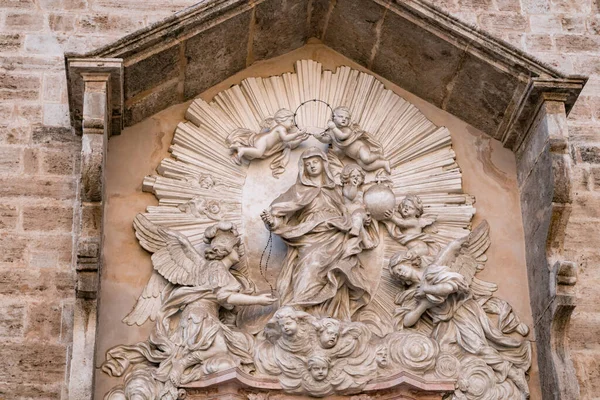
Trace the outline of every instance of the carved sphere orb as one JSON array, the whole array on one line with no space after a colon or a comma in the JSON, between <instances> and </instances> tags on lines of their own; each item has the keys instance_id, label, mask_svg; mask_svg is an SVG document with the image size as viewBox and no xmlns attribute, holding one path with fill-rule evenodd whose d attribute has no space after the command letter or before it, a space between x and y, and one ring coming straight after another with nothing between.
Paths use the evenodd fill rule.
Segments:
<instances>
[{"instance_id":1,"label":"carved sphere orb","mask_svg":"<svg viewBox=\"0 0 600 400\"><path fill-rule=\"evenodd\" d=\"M368 189L364 194L363 199L367 209L370 213L373 219L378 220L383 220L385 212L388 210L394 209L396 200L393 191L387 186L383 184L376 184Z\"/></svg>"}]
</instances>

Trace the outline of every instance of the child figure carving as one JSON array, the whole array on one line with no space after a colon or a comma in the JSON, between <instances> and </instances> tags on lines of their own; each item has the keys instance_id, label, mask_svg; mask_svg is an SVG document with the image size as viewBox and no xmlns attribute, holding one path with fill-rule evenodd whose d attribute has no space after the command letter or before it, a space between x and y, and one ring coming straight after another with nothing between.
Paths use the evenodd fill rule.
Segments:
<instances>
[{"instance_id":1,"label":"child figure carving","mask_svg":"<svg viewBox=\"0 0 600 400\"><path fill-rule=\"evenodd\" d=\"M350 110L346 107L339 106L333 110L332 121L328 121L328 129L319 135L315 135L315 138L324 143L331 144L334 152L342 154L356 161L364 170L369 172L378 170L383 168L388 174L391 173L390 162L384 158L382 147L379 142L366 132L362 130L358 124L352 123Z\"/></svg>"},{"instance_id":2,"label":"child figure carving","mask_svg":"<svg viewBox=\"0 0 600 400\"><path fill-rule=\"evenodd\" d=\"M236 130L229 134L226 140L232 154L232 159L236 164L241 165L243 159L249 160L258 159L263 159L279 153L275 158L271 164L271 168L275 177L282 173L289 160L289 156L290 150L295 148L303 141L309 137L305 130L300 130L295 126L294 119L294 113L287 109L279 109L272 118L265 119L260 125L264 128L258 133L242 128Z\"/></svg>"}]
</instances>

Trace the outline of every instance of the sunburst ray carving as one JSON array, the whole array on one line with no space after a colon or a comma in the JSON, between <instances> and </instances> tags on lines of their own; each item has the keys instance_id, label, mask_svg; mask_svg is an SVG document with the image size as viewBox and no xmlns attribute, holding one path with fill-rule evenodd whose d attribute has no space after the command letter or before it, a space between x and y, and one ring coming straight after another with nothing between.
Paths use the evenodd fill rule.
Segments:
<instances>
[{"instance_id":1,"label":"sunburst ray carving","mask_svg":"<svg viewBox=\"0 0 600 400\"><path fill-rule=\"evenodd\" d=\"M200 198L211 205L219 205L219 217L231 221L243 228L242 201L247 166L236 166L231 160L226 138L234 129L245 128L258 132L261 128L261 122L283 107L295 111L302 102L310 101L298 110L296 120L298 126L325 129L331 110L327 107L346 106L351 110L353 119L367 132L380 141L392 167L391 182L398 201L407 193L420 195L427 213L438 215L432 237L442 245L464 235L475 212L472 197L462 192L462 174L456 162L449 131L432 123L414 106L390 90L372 75L343 66L334 71L324 71L320 63L310 60L302 60L295 63L295 72L267 78L246 78L239 84L219 93L210 103L197 98L188 108L185 121L178 124L170 150L171 157L164 159L157 168L157 174L145 178L142 190L155 193L160 205L148 207L145 216L155 224L183 232L195 246L201 243L204 229L215 222L215 215L185 212L181 209L192 200ZM404 248L386 235L384 269L378 293L368 308L382 315L390 315L395 306L393 302L398 287L392 281L387 268L389 256ZM325 102L312 102L313 98Z\"/></svg>"}]
</instances>

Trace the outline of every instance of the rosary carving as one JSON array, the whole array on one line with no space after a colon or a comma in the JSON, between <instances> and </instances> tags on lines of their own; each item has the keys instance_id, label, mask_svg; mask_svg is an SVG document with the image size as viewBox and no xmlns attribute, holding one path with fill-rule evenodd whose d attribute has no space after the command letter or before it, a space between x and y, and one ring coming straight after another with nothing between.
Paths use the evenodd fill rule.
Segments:
<instances>
[{"instance_id":1,"label":"rosary carving","mask_svg":"<svg viewBox=\"0 0 600 400\"><path fill-rule=\"evenodd\" d=\"M249 92L244 101L253 102L254 118L247 126L248 112L220 104L230 97L224 96L213 105L197 100L187 113L190 121L205 121L205 126L182 123L175 134L172 159L162 161L158 175L146 178L144 188L155 193L161 202L135 218L134 229L141 246L151 254L153 273L134 306L122 321L129 325L154 324L150 337L138 343L115 346L108 351L101 370L113 377L122 377L122 383L105 395L107 400L144 399L176 400L185 397L187 389L232 370L244 376L245 384L259 389L248 398L261 398L260 389L268 386L287 393L322 397L334 394L356 394L391 387L398 376L409 376L432 387L441 382L452 399L528 399L527 375L532 355L528 329L506 301L494 296L497 286L478 277L480 270L502 266L485 264L491 228L485 221L470 231L470 220L475 211L469 196L460 192L460 171L455 163L447 131L426 121L407 103L384 90L376 79L344 67L332 81L345 90L354 90L355 96L344 96L363 105L354 109L352 102L336 103L335 91L324 99L336 106L331 113L324 104L310 104L293 114L293 102L281 100L273 80L249 80L248 88L261 84L270 101L260 101ZM247 247L261 247L251 232L242 232L247 217L263 222L262 230L280 238L286 247L277 261L274 294L253 282L260 266ZM242 215L241 193L254 162L288 187L279 193L255 190L269 200L266 208ZM360 91L366 85L351 84L349 77L369 84L380 93L379 100L361 101ZM317 63L302 61L297 74L311 68L321 71ZM454 187L444 187L439 175L447 174ZM406 117L403 127L389 119ZM296 85L288 75L286 85ZM361 120L352 117L357 110Z\"/></svg>"}]
</instances>

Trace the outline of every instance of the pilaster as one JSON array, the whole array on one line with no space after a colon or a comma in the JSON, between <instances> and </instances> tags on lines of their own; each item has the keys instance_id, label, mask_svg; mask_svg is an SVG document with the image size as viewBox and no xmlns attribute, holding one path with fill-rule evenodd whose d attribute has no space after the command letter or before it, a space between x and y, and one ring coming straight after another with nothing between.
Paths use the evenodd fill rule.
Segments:
<instances>
[{"instance_id":1,"label":"pilaster","mask_svg":"<svg viewBox=\"0 0 600 400\"><path fill-rule=\"evenodd\" d=\"M84 215L100 215L95 219L103 222L104 208L104 172L108 139L113 129L112 95L114 91L112 84L115 72L118 74L119 68L108 70L98 61L91 63L84 63L70 70L71 74L76 74L81 83L78 97L81 107L81 123L78 130L82 135L81 164L79 187L80 220L82 221L78 234L76 272L77 276L74 318L73 350L69 380L69 398L80 400L93 399L94 366L97 320L99 278L102 262L101 252L103 228L86 226Z\"/></svg>"},{"instance_id":2,"label":"pilaster","mask_svg":"<svg viewBox=\"0 0 600 400\"><path fill-rule=\"evenodd\" d=\"M545 92L541 95L532 120L521 144L516 150L519 186L526 244L526 254L531 305L533 316L543 399L579 399L579 388L569 353L567 335L570 317L575 307L575 295L573 286L576 282L577 271L576 264L564 259L563 250L565 231L571 210L571 159L568 153L568 131L565 107L566 95L559 93Z\"/></svg>"}]
</instances>

